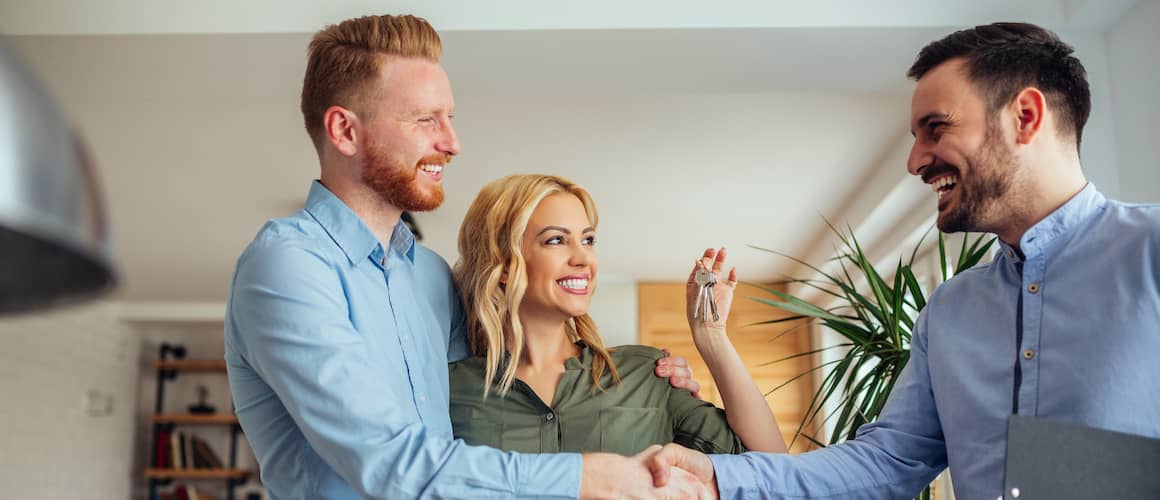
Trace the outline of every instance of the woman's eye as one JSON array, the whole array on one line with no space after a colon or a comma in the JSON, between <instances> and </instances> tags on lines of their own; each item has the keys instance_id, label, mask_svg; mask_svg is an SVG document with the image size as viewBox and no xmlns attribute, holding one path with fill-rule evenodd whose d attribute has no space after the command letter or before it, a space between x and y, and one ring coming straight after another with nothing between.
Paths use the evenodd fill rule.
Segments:
<instances>
[{"instance_id":1,"label":"woman's eye","mask_svg":"<svg viewBox=\"0 0 1160 500\"><path fill-rule=\"evenodd\" d=\"M587 246L594 246L596 242L596 240L595 236L589 236L585 238L584 237L583 243Z\"/></svg>"},{"instance_id":2,"label":"woman's eye","mask_svg":"<svg viewBox=\"0 0 1160 500\"><path fill-rule=\"evenodd\" d=\"M563 244L565 239L561 236L556 236L546 240L546 242L545 243L549 245L556 245Z\"/></svg>"}]
</instances>

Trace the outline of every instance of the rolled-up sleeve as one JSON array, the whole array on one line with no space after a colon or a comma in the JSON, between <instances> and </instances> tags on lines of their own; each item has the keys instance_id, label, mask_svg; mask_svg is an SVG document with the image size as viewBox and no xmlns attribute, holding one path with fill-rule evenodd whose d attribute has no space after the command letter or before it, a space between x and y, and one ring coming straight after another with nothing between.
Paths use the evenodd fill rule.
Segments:
<instances>
[{"instance_id":1,"label":"rolled-up sleeve","mask_svg":"<svg viewBox=\"0 0 1160 500\"><path fill-rule=\"evenodd\" d=\"M730 428L724 411L711 403L697 399L689 392L682 389L670 388L668 403L668 410L674 421L674 442L686 447L707 453L720 453L729 454L744 453L746 449L739 438Z\"/></svg>"}]
</instances>

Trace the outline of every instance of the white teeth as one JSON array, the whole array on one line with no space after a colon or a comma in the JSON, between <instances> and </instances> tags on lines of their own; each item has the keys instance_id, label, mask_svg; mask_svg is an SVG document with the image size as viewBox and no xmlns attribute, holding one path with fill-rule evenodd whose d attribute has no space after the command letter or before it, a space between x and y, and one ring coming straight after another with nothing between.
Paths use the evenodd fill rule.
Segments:
<instances>
[{"instance_id":1,"label":"white teeth","mask_svg":"<svg viewBox=\"0 0 1160 500\"><path fill-rule=\"evenodd\" d=\"M567 289L576 290L584 290L588 288L589 280L585 279L565 279L556 281L563 287Z\"/></svg>"},{"instance_id":2,"label":"white teeth","mask_svg":"<svg viewBox=\"0 0 1160 500\"><path fill-rule=\"evenodd\" d=\"M443 165L420 164L419 168L425 172L436 174L440 173L443 169Z\"/></svg>"},{"instance_id":3,"label":"white teeth","mask_svg":"<svg viewBox=\"0 0 1160 500\"><path fill-rule=\"evenodd\" d=\"M946 177L941 177L931 182L930 186L931 186L933 192L938 193L951 186L954 186L958 181L957 177L953 176L944 176Z\"/></svg>"}]
</instances>

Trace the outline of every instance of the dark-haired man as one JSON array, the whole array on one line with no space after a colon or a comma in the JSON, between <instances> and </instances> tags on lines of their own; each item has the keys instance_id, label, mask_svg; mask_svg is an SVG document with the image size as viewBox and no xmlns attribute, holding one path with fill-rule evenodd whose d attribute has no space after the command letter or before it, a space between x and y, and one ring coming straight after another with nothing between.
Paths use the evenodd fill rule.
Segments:
<instances>
[{"instance_id":1,"label":"dark-haired man","mask_svg":"<svg viewBox=\"0 0 1160 500\"><path fill-rule=\"evenodd\" d=\"M1013 414L1037 416L1160 438L1160 364L1155 359L1160 350L1160 205L1129 205L1107 199L1084 179L1078 150L1091 103L1085 71L1068 46L1050 32L1029 24L997 23L954 33L924 48L907 75L918 81L913 95L910 126L915 140L908 162L909 173L920 177L938 196L938 227L946 232L971 231L996 233L1001 241L996 259L945 282L932 296L916 324L908 363L878 421L862 426L854 440L799 456L760 454L708 457L671 445L654 458L655 466L677 464L696 473L729 498L911 498L949 464L957 499L993 499L1002 495L1006 421ZM658 481L663 481L665 468L657 468Z\"/></svg>"}]
</instances>

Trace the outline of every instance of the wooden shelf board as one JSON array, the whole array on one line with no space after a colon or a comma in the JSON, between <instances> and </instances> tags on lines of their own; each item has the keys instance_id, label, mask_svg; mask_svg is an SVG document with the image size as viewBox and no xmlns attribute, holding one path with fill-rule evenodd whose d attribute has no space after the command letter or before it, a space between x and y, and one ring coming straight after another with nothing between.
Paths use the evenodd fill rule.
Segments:
<instances>
[{"instance_id":1,"label":"wooden shelf board","mask_svg":"<svg viewBox=\"0 0 1160 500\"><path fill-rule=\"evenodd\" d=\"M156 360L154 363L154 369L163 369L176 371L195 372L226 372L226 364L225 360Z\"/></svg>"},{"instance_id":2,"label":"wooden shelf board","mask_svg":"<svg viewBox=\"0 0 1160 500\"><path fill-rule=\"evenodd\" d=\"M237 416L233 414L211 414L207 415L189 414L156 414L149 416L152 423L176 424L191 425L222 425L237 424L238 420Z\"/></svg>"},{"instance_id":3,"label":"wooden shelf board","mask_svg":"<svg viewBox=\"0 0 1160 500\"><path fill-rule=\"evenodd\" d=\"M145 477L152 479L222 479L235 478L239 479L244 478L250 475L253 471L242 469L159 469L149 468L145 470Z\"/></svg>"}]
</instances>

